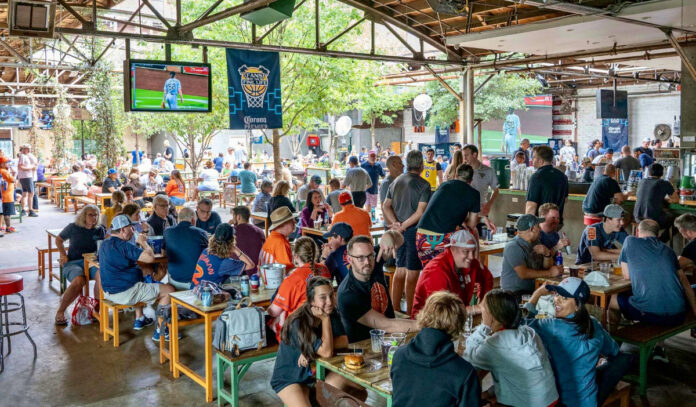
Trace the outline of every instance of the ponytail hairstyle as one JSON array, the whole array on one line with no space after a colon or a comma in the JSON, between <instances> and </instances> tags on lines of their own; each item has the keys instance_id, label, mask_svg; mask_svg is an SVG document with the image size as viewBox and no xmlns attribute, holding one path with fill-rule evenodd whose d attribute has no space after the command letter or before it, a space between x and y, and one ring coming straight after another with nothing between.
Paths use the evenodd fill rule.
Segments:
<instances>
[{"instance_id":1,"label":"ponytail hairstyle","mask_svg":"<svg viewBox=\"0 0 696 407\"><path fill-rule=\"evenodd\" d=\"M318 249L316 244L312 238L305 236L299 238L295 241L294 252L294 256L297 256L304 264L309 264L313 275L316 275L316 264L318 253Z\"/></svg>"},{"instance_id":2,"label":"ponytail hairstyle","mask_svg":"<svg viewBox=\"0 0 696 407\"><path fill-rule=\"evenodd\" d=\"M332 288L331 283L327 278L321 277L313 277L308 281L306 289L306 301L288 317L283 326L281 333L281 341L287 345L291 345L291 328L293 324L297 324L296 330L297 342L300 346L301 354L310 360L315 360L317 356L316 352L313 346L317 338L314 328L316 317L312 314L311 305L314 300L316 288L322 286L328 286Z\"/></svg>"},{"instance_id":3,"label":"ponytail hairstyle","mask_svg":"<svg viewBox=\"0 0 696 407\"><path fill-rule=\"evenodd\" d=\"M111 205L113 209L115 216L121 213L126 202L126 196L124 192L120 190L117 190L112 193L111 201L112 199Z\"/></svg>"},{"instance_id":4,"label":"ponytail hairstyle","mask_svg":"<svg viewBox=\"0 0 696 407\"><path fill-rule=\"evenodd\" d=\"M568 321L576 325L579 335L584 336L584 339L590 339L594 337L595 330L593 322L591 317L589 313L586 308L584 303L580 302L579 303L577 299L575 300L578 305L578 309L572 318L567 318Z\"/></svg>"},{"instance_id":5,"label":"ponytail hairstyle","mask_svg":"<svg viewBox=\"0 0 696 407\"><path fill-rule=\"evenodd\" d=\"M522 321L522 315L515 295L510 290L494 289L487 293L483 300L488 310L496 321L497 321L502 325L504 329L517 329Z\"/></svg>"}]
</instances>

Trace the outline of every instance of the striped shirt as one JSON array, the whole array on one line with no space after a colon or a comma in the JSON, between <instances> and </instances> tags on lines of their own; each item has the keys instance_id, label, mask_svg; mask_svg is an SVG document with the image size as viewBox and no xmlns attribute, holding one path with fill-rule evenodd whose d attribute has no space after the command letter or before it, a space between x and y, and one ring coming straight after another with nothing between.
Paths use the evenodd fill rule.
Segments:
<instances>
[{"instance_id":1,"label":"striped shirt","mask_svg":"<svg viewBox=\"0 0 696 407\"><path fill-rule=\"evenodd\" d=\"M286 237L276 231L272 231L264 243L260 252L258 262L259 269L263 265L276 263L285 264L287 272L294 268L292 252L290 244Z\"/></svg>"}]
</instances>

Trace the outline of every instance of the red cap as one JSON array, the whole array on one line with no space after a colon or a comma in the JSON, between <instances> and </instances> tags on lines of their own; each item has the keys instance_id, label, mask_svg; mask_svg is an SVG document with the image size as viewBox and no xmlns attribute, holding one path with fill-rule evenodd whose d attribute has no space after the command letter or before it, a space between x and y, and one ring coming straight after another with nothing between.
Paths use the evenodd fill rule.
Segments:
<instances>
[{"instance_id":1,"label":"red cap","mask_svg":"<svg viewBox=\"0 0 696 407\"><path fill-rule=\"evenodd\" d=\"M344 204L352 202L352 196L350 192L342 192L341 194L340 192L338 199L340 204Z\"/></svg>"},{"instance_id":2,"label":"red cap","mask_svg":"<svg viewBox=\"0 0 696 407\"><path fill-rule=\"evenodd\" d=\"M2 156L0 156L0 163L10 162L8 161L10 161L8 157Z\"/></svg>"}]
</instances>

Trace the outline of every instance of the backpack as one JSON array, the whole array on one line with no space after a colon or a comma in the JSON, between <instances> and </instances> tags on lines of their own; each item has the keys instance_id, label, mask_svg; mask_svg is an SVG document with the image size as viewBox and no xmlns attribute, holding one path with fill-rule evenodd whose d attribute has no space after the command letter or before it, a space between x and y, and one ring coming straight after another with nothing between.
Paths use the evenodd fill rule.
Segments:
<instances>
[{"instance_id":1,"label":"backpack","mask_svg":"<svg viewBox=\"0 0 696 407\"><path fill-rule=\"evenodd\" d=\"M98 301L92 297L81 295L77 300L72 312L71 321L72 325L88 325L93 323L92 315L96 308L98 303Z\"/></svg>"},{"instance_id":2,"label":"backpack","mask_svg":"<svg viewBox=\"0 0 696 407\"><path fill-rule=\"evenodd\" d=\"M261 349L267 345L266 331L265 326L264 311L257 307L251 305L251 299L247 296L237 305L226 308L215 322L213 338L213 345L217 350L232 352L235 356L239 356L240 351L252 349ZM249 303L247 307L242 307L245 302Z\"/></svg>"}]
</instances>

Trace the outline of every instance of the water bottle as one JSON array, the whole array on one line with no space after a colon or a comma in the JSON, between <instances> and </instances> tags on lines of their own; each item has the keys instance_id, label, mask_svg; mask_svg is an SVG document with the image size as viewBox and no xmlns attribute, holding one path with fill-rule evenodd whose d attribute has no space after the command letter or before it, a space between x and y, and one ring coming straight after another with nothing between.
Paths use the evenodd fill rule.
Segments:
<instances>
[{"instance_id":1,"label":"water bottle","mask_svg":"<svg viewBox=\"0 0 696 407\"><path fill-rule=\"evenodd\" d=\"M207 286L203 288L201 295L201 302L203 307L210 307L212 304L212 289L208 286Z\"/></svg>"},{"instance_id":2,"label":"water bottle","mask_svg":"<svg viewBox=\"0 0 696 407\"><path fill-rule=\"evenodd\" d=\"M250 281L249 276L245 275L244 274L241 278L241 283L240 281L241 289L241 293L243 297L248 297L250 294Z\"/></svg>"},{"instance_id":3,"label":"water bottle","mask_svg":"<svg viewBox=\"0 0 696 407\"><path fill-rule=\"evenodd\" d=\"M555 265L559 266L563 266L563 257L561 251L557 251L555 259Z\"/></svg>"},{"instance_id":4,"label":"water bottle","mask_svg":"<svg viewBox=\"0 0 696 407\"><path fill-rule=\"evenodd\" d=\"M570 245L566 245L564 248L566 252L566 254L570 255L572 251L572 249ZM567 236L565 232L562 232L562 237L563 239L567 239Z\"/></svg>"},{"instance_id":5,"label":"water bottle","mask_svg":"<svg viewBox=\"0 0 696 407\"><path fill-rule=\"evenodd\" d=\"M371 219L372 223L375 223L376 219L376 214L375 209L373 206L371 209Z\"/></svg>"},{"instance_id":6,"label":"water bottle","mask_svg":"<svg viewBox=\"0 0 696 407\"><path fill-rule=\"evenodd\" d=\"M473 331L473 314L471 313L467 313L464 330L465 336L468 337Z\"/></svg>"}]
</instances>

